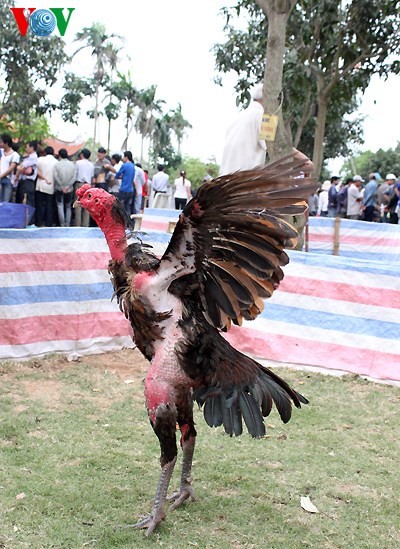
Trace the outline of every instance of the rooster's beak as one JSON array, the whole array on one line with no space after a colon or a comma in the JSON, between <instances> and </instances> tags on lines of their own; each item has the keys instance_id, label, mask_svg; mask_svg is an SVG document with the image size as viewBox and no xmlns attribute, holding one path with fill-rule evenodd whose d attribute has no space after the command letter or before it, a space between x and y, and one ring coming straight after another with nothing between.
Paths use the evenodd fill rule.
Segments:
<instances>
[{"instance_id":1,"label":"rooster's beak","mask_svg":"<svg viewBox=\"0 0 400 549\"><path fill-rule=\"evenodd\" d=\"M72 208L73 206L73 208L80 207L81 207L81 205L79 201L79 199L77 199L73 204Z\"/></svg>"}]
</instances>

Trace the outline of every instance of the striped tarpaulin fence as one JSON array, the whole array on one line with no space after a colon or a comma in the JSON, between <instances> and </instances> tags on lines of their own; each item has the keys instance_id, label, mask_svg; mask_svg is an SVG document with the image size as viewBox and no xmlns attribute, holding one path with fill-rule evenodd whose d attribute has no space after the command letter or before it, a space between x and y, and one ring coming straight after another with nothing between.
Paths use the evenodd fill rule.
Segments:
<instances>
[{"instance_id":1,"label":"striped tarpaulin fence","mask_svg":"<svg viewBox=\"0 0 400 549\"><path fill-rule=\"evenodd\" d=\"M266 359L344 370L383 379L400 380L400 262L365 261L356 258L328 256L317 253L290 252L291 261L285 269L285 277L280 288L266 303L265 310L256 321L244 323L241 328L233 327L226 337L241 350ZM107 270L109 255L101 230L94 228L52 228L54 229L0 230L0 359L17 359L43 355L53 352L95 352L132 346L130 325L111 298L113 293ZM153 244L156 255L161 255L171 236L164 231L147 231L143 241ZM172 218L164 215L167 224Z\"/></svg>"},{"instance_id":2,"label":"striped tarpaulin fence","mask_svg":"<svg viewBox=\"0 0 400 549\"><path fill-rule=\"evenodd\" d=\"M342 256L367 260L389 262L395 261L400 262L400 226L386 223L373 223L344 219L340 219L340 224L338 232L338 255ZM335 218L310 217L309 222L309 252L333 255L335 235ZM167 231L169 222L177 221L180 212L176 210L162 209L147 209L143 218L142 229Z\"/></svg>"}]
</instances>

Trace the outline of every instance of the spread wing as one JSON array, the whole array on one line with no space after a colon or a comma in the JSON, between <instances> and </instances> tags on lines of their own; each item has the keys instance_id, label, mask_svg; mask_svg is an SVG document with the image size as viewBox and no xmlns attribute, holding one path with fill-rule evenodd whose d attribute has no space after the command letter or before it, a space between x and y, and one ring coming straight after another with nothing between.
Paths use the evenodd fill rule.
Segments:
<instances>
[{"instance_id":1,"label":"spread wing","mask_svg":"<svg viewBox=\"0 0 400 549\"><path fill-rule=\"evenodd\" d=\"M193 285L197 286L205 317L212 326L222 330L228 330L232 322L240 325L243 319L254 319L263 310L263 299L270 297L283 277L282 266L288 263L288 257L283 248L295 247L298 233L282 216L303 214L308 206L303 202L316 188L315 180L302 174L309 159L292 155L267 166L223 176L203 185L199 190L196 197L187 204L180 217L168 247L160 262L159 275L164 273L169 282L179 278L179 284L173 284L173 291L183 297L189 286L193 292Z\"/></svg>"}]
</instances>

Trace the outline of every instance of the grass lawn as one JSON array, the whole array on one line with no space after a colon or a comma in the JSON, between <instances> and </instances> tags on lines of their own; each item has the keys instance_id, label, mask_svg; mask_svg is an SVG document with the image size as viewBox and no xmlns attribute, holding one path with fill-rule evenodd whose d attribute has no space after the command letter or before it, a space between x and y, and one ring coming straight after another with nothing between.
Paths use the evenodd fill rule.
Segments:
<instances>
[{"instance_id":1,"label":"grass lawn","mask_svg":"<svg viewBox=\"0 0 400 549\"><path fill-rule=\"evenodd\" d=\"M150 539L139 530L119 527L134 523L140 515L149 512L159 474L159 447L148 421L145 409L142 383L147 365L137 352L127 351L88 357L80 363L69 363L62 357L52 357L27 363L0 363L0 548L137 548L162 546L168 548L267 548L288 549L305 547L326 548L400 548L400 462L398 412L400 403L400 388L370 383L353 376L337 378L304 372L279 369L278 373L310 399L310 405L298 411L287 425L283 425L275 412L266 420L269 426L266 439L254 440L247 435L230 439L221 429L213 430L206 426L200 411L196 410L198 442L194 460L193 481L198 501L187 504L170 514ZM321 513L309 514L300 507L300 496L309 496ZM179 482L180 467L177 467L170 487L175 488Z\"/></svg>"}]
</instances>

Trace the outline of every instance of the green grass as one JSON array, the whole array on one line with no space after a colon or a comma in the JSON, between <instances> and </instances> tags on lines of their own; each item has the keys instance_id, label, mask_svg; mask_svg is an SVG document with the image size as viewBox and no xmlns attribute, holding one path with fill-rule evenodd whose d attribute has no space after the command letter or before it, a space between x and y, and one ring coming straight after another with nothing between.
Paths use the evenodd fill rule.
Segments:
<instances>
[{"instance_id":1,"label":"green grass","mask_svg":"<svg viewBox=\"0 0 400 549\"><path fill-rule=\"evenodd\" d=\"M400 462L398 416L400 388L373 384L352 376L336 378L296 371L278 370L280 374L311 400L310 405L298 411L287 425L283 425L275 413L268 418L268 436L262 440L253 440L247 435L231 438L206 426L201 413L196 409L198 441L194 462L193 479L198 501L190 503L167 515L167 519L149 540L140 530L118 527L134 523L140 515L149 512L159 473L159 448L145 412L142 380L145 374L145 365L134 352L126 352L87 358L81 364L71 364L58 357L24 364L0 364L0 546L9 549L30 548L139 548L144 547L199 548L389 548L400 547L400 476L398 471ZM301 495L309 495L321 514L308 514L300 506ZM177 487L180 472L177 466L171 486ZM128 377L136 382L126 384Z\"/></svg>"}]
</instances>

